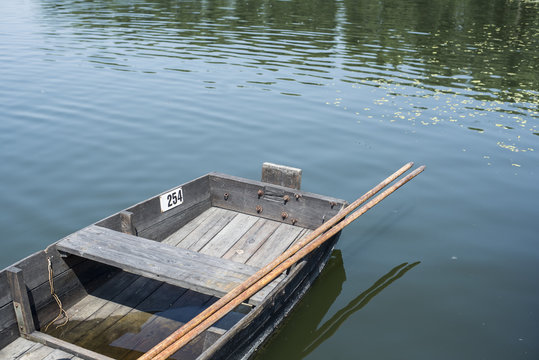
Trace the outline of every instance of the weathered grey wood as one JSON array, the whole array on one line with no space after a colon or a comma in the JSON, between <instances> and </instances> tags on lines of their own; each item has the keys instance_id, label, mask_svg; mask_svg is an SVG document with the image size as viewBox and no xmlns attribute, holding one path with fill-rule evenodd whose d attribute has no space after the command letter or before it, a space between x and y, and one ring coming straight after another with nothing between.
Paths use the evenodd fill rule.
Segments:
<instances>
[{"instance_id":1,"label":"weathered grey wood","mask_svg":"<svg viewBox=\"0 0 539 360\"><path fill-rule=\"evenodd\" d=\"M71 267L75 265L77 261L82 261L82 259L73 259L76 260L68 264L65 260L61 258L59 254L53 252L39 251L23 259L12 265L22 270L26 281L26 285L29 290L31 290L45 283L48 283L48 264L47 257L51 256L52 265L55 272L55 277L59 276L66 271L70 271ZM11 301L11 294L7 290L9 287L6 280L6 287L3 290L1 284L0 289L6 292L0 292L0 306L10 301ZM5 270L2 271L5 277Z\"/></svg>"},{"instance_id":2,"label":"weathered grey wood","mask_svg":"<svg viewBox=\"0 0 539 360\"><path fill-rule=\"evenodd\" d=\"M264 219L259 219L228 251L223 257L238 262L245 263L273 233L279 227L280 223L275 221Z\"/></svg>"},{"instance_id":3,"label":"weathered grey wood","mask_svg":"<svg viewBox=\"0 0 539 360\"><path fill-rule=\"evenodd\" d=\"M70 359L79 360L74 355L58 349L42 344L42 343L29 340L22 337L19 337L8 345L2 349L0 349L0 359L6 360L10 359L17 360L65 360Z\"/></svg>"},{"instance_id":4,"label":"weathered grey wood","mask_svg":"<svg viewBox=\"0 0 539 360\"><path fill-rule=\"evenodd\" d=\"M22 335L25 335L34 331L35 327L25 282L24 283L23 273L21 269L12 266L7 269L7 276L12 296L14 309L19 329Z\"/></svg>"},{"instance_id":5,"label":"weathered grey wood","mask_svg":"<svg viewBox=\"0 0 539 360\"><path fill-rule=\"evenodd\" d=\"M125 272L121 272L107 281L102 282L102 286L83 298L68 309L70 320L66 325L58 328L51 326L47 332L50 335L56 336L65 340L73 342L91 329L89 326L91 320L90 317L100 310L109 302L115 299L120 300L119 295L126 291L140 276Z\"/></svg>"},{"instance_id":6,"label":"weathered grey wood","mask_svg":"<svg viewBox=\"0 0 539 360\"><path fill-rule=\"evenodd\" d=\"M128 351L121 344L128 344L132 336L137 336L143 329L147 327L155 313L159 314L166 310L181 296L188 290L161 283L151 294L145 297L135 294L139 303L125 312L125 308L120 307L106 318L106 324L99 324L98 327L91 330L91 335L82 340L86 344L100 348L107 355L114 358L119 359ZM109 326L103 331L104 325ZM114 322L108 319L114 319ZM129 345L127 349L132 348Z\"/></svg>"},{"instance_id":7,"label":"weathered grey wood","mask_svg":"<svg viewBox=\"0 0 539 360\"><path fill-rule=\"evenodd\" d=\"M19 357L18 356L17 360L41 360L51 354L54 350L53 348L46 346L42 344L36 344L36 346L34 346L27 351Z\"/></svg>"},{"instance_id":8,"label":"weathered grey wood","mask_svg":"<svg viewBox=\"0 0 539 360\"><path fill-rule=\"evenodd\" d=\"M58 349L54 349L51 353L42 359L43 360L67 360L71 359L75 360L82 359L76 357L72 354L70 354L62 350Z\"/></svg>"},{"instance_id":9,"label":"weathered grey wood","mask_svg":"<svg viewBox=\"0 0 539 360\"><path fill-rule=\"evenodd\" d=\"M205 199L187 208L184 208L183 211L177 213L143 230L138 232L139 236L158 241L161 241L190 221L209 208L212 205L210 199Z\"/></svg>"},{"instance_id":10,"label":"weathered grey wood","mask_svg":"<svg viewBox=\"0 0 539 360\"><path fill-rule=\"evenodd\" d=\"M84 290L80 291L80 280L81 272L75 274L74 270L81 269L81 263L85 260L80 258L74 258L62 259L57 251L49 249L45 251L39 251L13 265L23 270L27 288L30 289L29 295L31 307L37 314L34 313L35 321L39 324L50 321L58 312L57 306L50 294L50 287L48 281L47 257L52 256L52 262L55 273L54 280L58 286L57 290L61 299L66 299L64 295L69 292L70 296L65 303L68 307L71 299L76 300L76 296L83 296ZM11 301L11 291L7 290L4 292L0 293L1 302L5 302L6 306L0 306L0 348L13 340L19 335L18 326ZM4 285L9 287L7 280L7 269L2 271L5 281ZM51 312L45 309L53 303ZM88 272L92 272L90 268Z\"/></svg>"},{"instance_id":11,"label":"weathered grey wood","mask_svg":"<svg viewBox=\"0 0 539 360\"><path fill-rule=\"evenodd\" d=\"M121 225L122 221L121 220L120 213L117 213L110 216L95 223L96 225L108 228L109 229L121 232L122 230Z\"/></svg>"},{"instance_id":12,"label":"weathered grey wood","mask_svg":"<svg viewBox=\"0 0 539 360\"><path fill-rule=\"evenodd\" d=\"M172 246L176 246L186 237L205 221L209 217L219 208L211 207L195 218L183 226L178 230L166 238L161 242L168 244Z\"/></svg>"},{"instance_id":13,"label":"weathered grey wood","mask_svg":"<svg viewBox=\"0 0 539 360\"><path fill-rule=\"evenodd\" d=\"M4 327L0 330L0 349L7 345L13 341L18 337L19 337L20 333L18 329L18 325L15 320L13 323ZM7 306L11 307L12 312L13 311L13 307L11 303L5 306L7 307ZM14 314L13 317L14 319Z\"/></svg>"},{"instance_id":14,"label":"weathered grey wood","mask_svg":"<svg viewBox=\"0 0 539 360\"><path fill-rule=\"evenodd\" d=\"M199 251L203 247L232 220L239 214L237 212L222 210L224 209L218 209L199 226L179 243L178 246L195 251Z\"/></svg>"},{"instance_id":15,"label":"weathered grey wood","mask_svg":"<svg viewBox=\"0 0 539 360\"><path fill-rule=\"evenodd\" d=\"M302 169L292 167L265 162L262 167L262 172L261 181L272 184L282 186L299 190L301 187Z\"/></svg>"},{"instance_id":16,"label":"weathered grey wood","mask_svg":"<svg viewBox=\"0 0 539 360\"><path fill-rule=\"evenodd\" d=\"M346 205L345 201L279 186L220 174L210 174L210 187L212 195L212 205L223 208L269 219L312 229L316 228L336 214ZM283 219L282 213L286 213L286 218Z\"/></svg>"},{"instance_id":17,"label":"weathered grey wood","mask_svg":"<svg viewBox=\"0 0 539 360\"><path fill-rule=\"evenodd\" d=\"M164 239L211 206L209 190L209 180L208 175L206 175L181 185L184 195L184 200L181 205L165 212L161 213L159 198L160 194L124 210L125 211L132 213L131 222L136 231L139 236L158 241L160 241ZM119 212L96 223L97 225L117 231L122 231L122 219Z\"/></svg>"},{"instance_id":18,"label":"weathered grey wood","mask_svg":"<svg viewBox=\"0 0 539 360\"><path fill-rule=\"evenodd\" d=\"M178 296L178 288L174 289L167 289L173 291L172 300L158 299L165 296L167 290L162 287L151 296L157 298L150 300L161 310L152 315L150 314L140 331L122 332L125 334L111 342L114 347L132 349L138 351L146 351L163 338L167 336L178 328L200 310L207 306L209 302L212 298L208 295L197 293L190 290L185 291ZM123 351L116 354L115 358L125 358L130 351ZM212 327L210 331L222 334L224 330ZM190 311L186 311L181 309L193 309ZM146 303L142 308L151 304ZM160 292L160 294L155 293Z\"/></svg>"},{"instance_id":19,"label":"weathered grey wood","mask_svg":"<svg viewBox=\"0 0 539 360\"><path fill-rule=\"evenodd\" d=\"M154 292L162 283L157 281L139 276L135 276L136 280L129 286L119 293L112 297L97 300L100 306L92 313L82 321L73 321L73 325L67 329L61 328L49 330L49 334L91 350L98 349L103 345L92 340L97 336L101 335L143 301L148 296ZM70 311L84 310L82 306L75 305Z\"/></svg>"},{"instance_id":20,"label":"weathered grey wood","mask_svg":"<svg viewBox=\"0 0 539 360\"><path fill-rule=\"evenodd\" d=\"M78 301L86 295L88 290L95 288L108 274L115 270L110 267L87 260L80 261L76 259L76 263L70 271L65 271L54 277L54 284L55 292L62 302L64 307L67 308ZM30 295L37 313L35 320L40 327L44 326L57 316L59 311L56 301L52 298L51 294L50 285L47 281L31 291Z\"/></svg>"},{"instance_id":21,"label":"weathered grey wood","mask_svg":"<svg viewBox=\"0 0 539 360\"><path fill-rule=\"evenodd\" d=\"M96 226L90 226L59 241L56 245L59 250L121 268L127 271L211 295L220 296L225 294L258 270L258 268L211 256L137 237Z\"/></svg>"},{"instance_id":22,"label":"weathered grey wood","mask_svg":"<svg viewBox=\"0 0 539 360\"><path fill-rule=\"evenodd\" d=\"M97 312L90 318L95 320L86 325L90 329L82 336L75 341L79 345L92 350L98 350L105 355L115 358L117 354L116 349L108 347L116 338L120 334L138 330L136 324L139 328L151 315L150 313L141 312L136 310L146 298L155 292L163 283L142 277L139 277L132 287L129 288L117 298L113 301L109 301Z\"/></svg>"},{"instance_id":23,"label":"weathered grey wood","mask_svg":"<svg viewBox=\"0 0 539 360\"><path fill-rule=\"evenodd\" d=\"M0 307L6 304L12 300L11 295L9 289L9 284L7 280L6 270L5 269L1 271L0 272Z\"/></svg>"},{"instance_id":24,"label":"weathered grey wood","mask_svg":"<svg viewBox=\"0 0 539 360\"><path fill-rule=\"evenodd\" d=\"M328 260L338 235L326 243L309 255L307 259L291 269L285 281L281 282L268 296L265 302L253 310L197 358L197 360L214 360L245 359L250 357L263 343L302 297L308 289Z\"/></svg>"},{"instance_id":25,"label":"weathered grey wood","mask_svg":"<svg viewBox=\"0 0 539 360\"><path fill-rule=\"evenodd\" d=\"M272 234L248 260L246 263L253 266L262 267L277 257L285 250L303 233L304 229L286 224L281 224Z\"/></svg>"},{"instance_id":26,"label":"weathered grey wood","mask_svg":"<svg viewBox=\"0 0 539 360\"><path fill-rule=\"evenodd\" d=\"M79 357L83 359L92 360L113 360L112 358L70 343L49 335L36 331L35 331L27 337L31 340L48 346L55 349L59 349Z\"/></svg>"},{"instance_id":27,"label":"weathered grey wood","mask_svg":"<svg viewBox=\"0 0 539 360\"><path fill-rule=\"evenodd\" d=\"M23 338L19 337L10 343L6 346L0 349L0 359L16 359L20 356L34 347L42 346L42 345Z\"/></svg>"},{"instance_id":28,"label":"weathered grey wood","mask_svg":"<svg viewBox=\"0 0 539 360\"><path fill-rule=\"evenodd\" d=\"M162 213L160 207L159 195L126 209L133 213L132 220L134 225L137 229L140 236L160 241L165 238L195 217L211 206L210 200L209 187L209 177L206 175L182 185L184 200L181 205Z\"/></svg>"},{"instance_id":29,"label":"weathered grey wood","mask_svg":"<svg viewBox=\"0 0 539 360\"><path fill-rule=\"evenodd\" d=\"M121 227L121 232L133 235L137 235L137 231L133 224L132 219L133 213L128 211L122 211L119 213L120 217Z\"/></svg>"},{"instance_id":30,"label":"weathered grey wood","mask_svg":"<svg viewBox=\"0 0 539 360\"><path fill-rule=\"evenodd\" d=\"M231 220L220 232L201 248L200 252L206 254L218 257L222 257L256 222L260 218L244 214L239 214Z\"/></svg>"}]
</instances>

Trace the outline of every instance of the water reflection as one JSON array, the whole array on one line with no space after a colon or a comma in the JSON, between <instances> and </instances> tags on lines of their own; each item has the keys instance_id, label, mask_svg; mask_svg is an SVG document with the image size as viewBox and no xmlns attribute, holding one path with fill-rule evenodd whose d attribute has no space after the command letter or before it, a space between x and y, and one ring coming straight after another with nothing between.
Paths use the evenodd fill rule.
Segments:
<instances>
[{"instance_id":1,"label":"water reflection","mask_svg":"<svg viewBox=\"0 0 539 360\"><path fill-rule=\"evenodd\" d=\"M82 1L60 1L46 1L42 3L45 21L53 25L48 34L51 38L62 36L58 31L59 19L80 52L86 52L89 61L120 70L148 70L124 57L199 60L212 63L254 67L277 72L284 67L291 67L298 71L291 79L316 84L313 80L304 81L303 76L365 83L377 87L377 80L392 78L392 82L410 85L419 80L426 87L444 87L456 92L472 88L487 98L492 95L490 89L498 89L496 97L515 100L537 100L537 78L539 71L538 16L537 5L529 2L500 0L448 1L375 1L371 0L349 1L309 1L305 0L275 1ZM181 69L169 61L163 61L163 69ZM344 71L336 74L335 67Z\"/></svg>"},{"instance_id":2,"label":"water reflection","mask_svg":"<svg viewBox=\"0 0 539 360\"><path fill-rule=\"evenodd\" d=\"M318 0L197 1L139 0L132 1L74 0L53 1L43 0L41 4L44 33L43 49L47 61L58 61L71 56L84 60L96 68L156 75L177 86L191 87L197 83L206 90L221 93L249 89L275 92L287 96L303 97L354 115L358 121L398 123L407 126L455 125L485 137L495 135L489 140L492 147L522 153L534 151L538 124L529 120L539 119L539 2L492 0L445 1L393 0L326 1ZM500 137L499 129L508 130ZM491 151L480 156L490 156Z\"/></svg>"},{"instance_id":3,"label":"water reflection","mask_svg":"<svg viewBox=\"0 0 539 360\"><path fill-rule=\"evenodd\" d=\"M377 281L368 289L351 301L344 307L338 311L328 320L315 331L312 337L312 341L305 347L302 353L302 357L306 356L314 350L327 339L329 339L350 316L364 307L377 295L384 289L392 283L403 276L407 272L419 264L419 261L410 264L406 263L397 266Z\"/></svg>"},{"instance_id":4,"label":"water reflection","mask_svg":"<svg viewBox=\"0 0 539 360\"><path fill-rule=\"evenodd\" d=\"M325 341L334 335L350 316L363 308L376 296L387 287L418 265L421 262L404 263L395 267L343 307L334 313L329 319L322 323L323 318L328 314L331 306L339 296L346 278L341 251L335 249L328 264L313 287L309 291L300 305L286 321L286 325L272 340L269 345L257 355L257 360L278 358L301 359L306 357Z\"/></svg>"}]
</instances>

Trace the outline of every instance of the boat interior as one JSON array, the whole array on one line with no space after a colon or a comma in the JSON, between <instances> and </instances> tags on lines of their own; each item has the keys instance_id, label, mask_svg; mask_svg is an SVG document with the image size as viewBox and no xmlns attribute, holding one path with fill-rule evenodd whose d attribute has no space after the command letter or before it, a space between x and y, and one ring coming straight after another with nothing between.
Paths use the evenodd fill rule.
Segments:
<instances>
[{"instance_id":1,"label":"boat interior","mask_svg":"<svg viewBox=\"0 0 539 360\"><path fill-rule=\"evenodd\" d=\"M102 355L104 359L136 359L288 248L340 210L346 202L268 184L221 175L211 174L181 186L185 197L183 206L164 213L157 210L158 197L143 202L66 237L34 257L39 257L40 280L33 286L26 281L35 328L48 339L53 338ZM263 302L265 297L286 277L286 272L170 357L178 359L195 359L243 317ZM0 350L3 357L10 359L76 359L80 358L49 345L47 341L35 342L19 337ZM44 263L49 260L49 281L43 281ZM47 291L58 295L58 301L43 300ZM28 257L18 265L24 269L31 261ZM25 281L30 272L25 269Z\"/></svg>"}]
</instances>

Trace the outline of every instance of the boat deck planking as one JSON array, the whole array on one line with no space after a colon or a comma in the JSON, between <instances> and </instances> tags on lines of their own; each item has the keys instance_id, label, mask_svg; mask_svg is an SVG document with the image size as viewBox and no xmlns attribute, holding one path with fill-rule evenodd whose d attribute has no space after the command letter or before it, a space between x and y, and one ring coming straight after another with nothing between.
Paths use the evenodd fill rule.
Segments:
<instances>
[{"instance_id":1,"label":"boat deck planking","mask_svg":"<svg viewBox=\"0 0 539 360\"><path fill-rule=\"evenodd\" d=\"M215 301L216 297L173 285L150 278L126 272L120 272L67 310L70 315L70 321L65 327L56 328L51 327L47 333L61 339L117 359L133 359L149 349ZM162 241L163 246L198 251L205 256L258 269L312 230L216 207L211 207ZM250 306L245 305L225 317L183 349L177 354L178 358L194 358L233 325L250 310ZM269 290L264 289L261 293L264 297ZM59 250L66 249L59 242ZM270 290L276 285L269 284ZM273 282L278 283L282 277Z\"/></svg>"},{"instance_id":2,"label":"boat deck planking","mask_svg":"<svg viewBox=\"0 0 539 360\"><path fill-rule=\"evenodd\" d=\"M78 357L58 349L57 349L19 337L14 341L2 349L0 349L0 359L26 360L83 360Z\"/></svg>"}]
</instances>

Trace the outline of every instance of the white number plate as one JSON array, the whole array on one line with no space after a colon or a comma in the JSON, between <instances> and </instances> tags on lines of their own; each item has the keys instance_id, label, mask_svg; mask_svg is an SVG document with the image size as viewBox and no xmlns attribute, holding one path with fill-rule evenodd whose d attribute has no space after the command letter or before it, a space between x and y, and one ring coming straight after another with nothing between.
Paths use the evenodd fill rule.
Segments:
<instances>
[{"instance_id":1,"label":"white number plate","mask_svg":"<svg viewBox=\"0 0 539 360\"><path fill-rule=\"evenodd\" d=\"M178 187L160 196L160 202L161 212L164 212L169 210L183 203L183 192L182 187Z\"/></svg>"}]
</instances>

